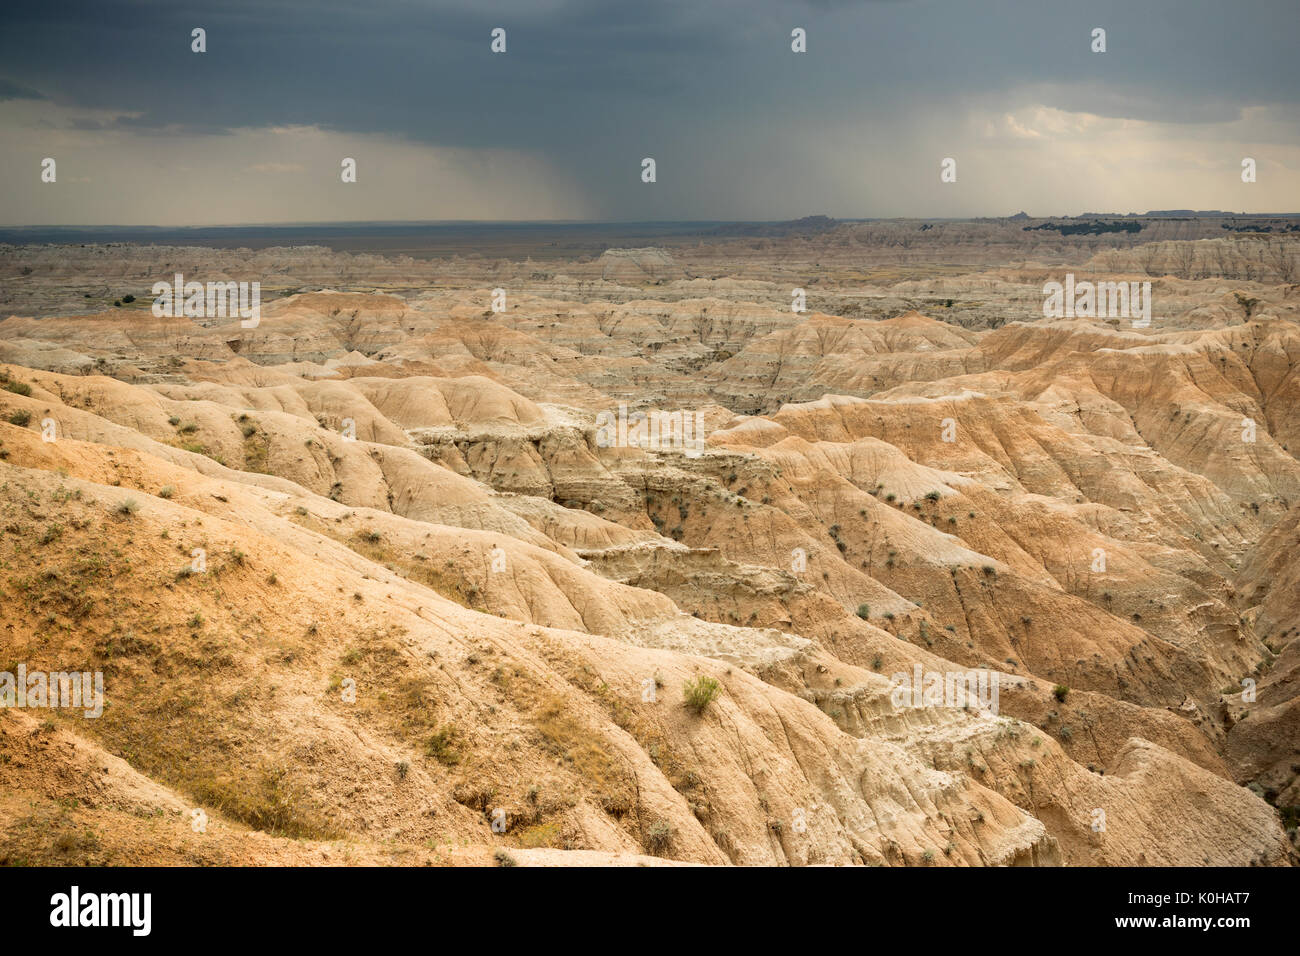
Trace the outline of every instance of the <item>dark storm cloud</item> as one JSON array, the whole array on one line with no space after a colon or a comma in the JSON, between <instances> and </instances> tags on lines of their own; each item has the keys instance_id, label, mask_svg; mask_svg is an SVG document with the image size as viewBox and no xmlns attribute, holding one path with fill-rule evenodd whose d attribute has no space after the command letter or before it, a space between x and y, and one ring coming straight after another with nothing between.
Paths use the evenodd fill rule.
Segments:
<instances>
[{"instance_id":1,"label":"dark storm cloud","mask_svg":"<svg viewBox=\"0 0 1300 956\"><path fill-rule=\"evenodd\" d=\"M6 6L0 13L0 98L42 94L62 108L86 111L77 128L191 134L306 125L355 136L385 135L436 147L528 151L575 177L611 216L645 215L686 214L720 188L774 191L822 173L821 165L841 163L827 144L847 128L902 159L961 118L1039 106L1098 116L1195 127L1235 120L1251 107L1294 109L1300 90L1295 68L1300 6L1295 0L1103 0L1086 4L1035 0L819 0L630 2L626 0L457 0L430 3L411 0L236 0L207 4L145 0L57 2ZM649 155L680 185L696 172L694 190L628 196L641 157ZM508 30L508 54L489 52L489 32L498 25ZM1089 32L1098 25L1108 30L1106 55L1089 53ZM808 53L790 54L790 29L808 30ZM207 30L207 54L190 53L190 30Z\"/></svg>"},{"instance_id":2,"label":"dark storm cloud","mask_svg":"<svg viewBox=\"0 0 1300 956\"><path fill-rule=\"evenodd\" d=\"M0 76L0 100L14 100L19 99L38 100L45 97L39 92Z\"/></svg>"},{"instance_id":3,"label":"dark storm cloud","mask_svg":"<svg viewBox=\"0 0 1300 956\"><path fill-rule=\"evenodd\" d=\"M395 133L445 146L571 147L617 130L706 125L717 115L748 115L756 125L773 122L775 110L841 111L865 100L908 108L933 98L966 98L1034 84L1061 85L1052 106L1134 118L1193 122L1230 117L1244 105L1297 100L1296 52L1300 13L1295 1L1220 3L1172 0L1078 4L1015 2L632 3L625 0L442 5L386 0L359 3L243 0L211 4L116 0L5 6L0 51L13 89L38 88L68 104L140 114L137 125L236 127L309 123L342 130ZM789 55L789 29L797 25L809 30L809 54L798 61ZM1099 25L1108 28L1109 53L1099 58L1087 50L1088 30ZM496 25L509 30L509 54L492 56L487 35ZM208 55L193 56L188 33L197 25L208 30Z\"/></svg>"}]
</instances>

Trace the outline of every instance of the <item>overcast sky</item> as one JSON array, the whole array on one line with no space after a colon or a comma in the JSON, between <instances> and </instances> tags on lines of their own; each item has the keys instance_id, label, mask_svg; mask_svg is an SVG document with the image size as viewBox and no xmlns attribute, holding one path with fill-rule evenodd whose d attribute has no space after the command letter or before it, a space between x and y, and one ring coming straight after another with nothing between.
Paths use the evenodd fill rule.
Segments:
<instances>
[{"instance_id":1,"label":"overcast sky","mask_svg":"<svg viewBox=\"0 0 1300 956\"><path fill-rule=\"evenodd\" d=\"M174 0L46 0L0 8L0 224L215 224L416 219L776 220L820 213L837 217L1051 215L1175 208L1300 212L1300 0L1089 0L690 0L636 3L629 0L229 0L204 5ZM340 182L342 158L356 158L357 183ZM1241 183L1242 157L1257 161L1257 183ZM944 157L957 160L957 182L939 181ZM642 158L656 159L657 183L641 182ZM207 53L190 52L194 27L206 29ZM793 28L807 30L807 53L791 52ZM506 29L506 53L490 52L494 27ZM1091 52L1093 28L1106 29L1106 53ZM41 183L41 162L57 162L57 183Z\"/></svg>"}]
</instances>

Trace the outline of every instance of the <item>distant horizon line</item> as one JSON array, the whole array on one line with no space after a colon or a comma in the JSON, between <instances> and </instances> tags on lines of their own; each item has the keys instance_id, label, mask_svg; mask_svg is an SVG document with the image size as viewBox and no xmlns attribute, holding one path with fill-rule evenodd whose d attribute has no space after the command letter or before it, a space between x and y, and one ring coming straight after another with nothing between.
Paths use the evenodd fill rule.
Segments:
<instances>
[{"instance_id":1,"label":"distant horizon line","mask_svg":"<svg viewBox=\"0 0 1300 956\"><path fill-rule=\"evenodd\" d=\"M115 223L105 224L0 224L0 231L155 230L193 231L206 230L367 227L474 226L644 226L793 225L807 221L826 220L839 223L895 222L900 221L943 222L964 222L984 220L1052 220L1110 218L1174 218L1182 216L1209 218L1300 218L1300 212L1238 212L1226 210L1162 209L1143 212L1091 212L1037 215L1020 211L1011 214L968 216L904 216L838 217L817 214L791 219L437 219L279 221L175 225Z\"/></svg>"}]
</instances>

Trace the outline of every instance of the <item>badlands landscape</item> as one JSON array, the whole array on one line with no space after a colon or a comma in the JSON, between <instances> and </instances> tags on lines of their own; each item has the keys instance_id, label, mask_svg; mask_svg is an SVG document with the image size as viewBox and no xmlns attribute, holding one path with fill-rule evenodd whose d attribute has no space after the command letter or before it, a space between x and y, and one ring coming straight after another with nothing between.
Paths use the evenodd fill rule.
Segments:
<instances>
[{"instance_id":1,"label":"badlands landscape","mask_svg":"<svg viewBox=\"0 0 1300 956\"><path fill-rule=\"evenodd\" d=\"M1300 753L1300 219L1186 214L1114 219L841 222L820 217L766 226L699 226L619 237L577 226L460 240L452 231L406 249L9 241L0 262L0 669L103 673L103 711L0 709L0 864L797 865L1287 866L1297 862ZM260 282L260 320L156 316L152 288L180 273L188 282ZM1070 281L1150 283L1150 324L1111 315L1044 316L1045 284ZM900 699L900 681L975 672L996 683L996 700ZM696 423L699 442L664 441L622 426L642 415Z\"/></svg>"}]
</instances>

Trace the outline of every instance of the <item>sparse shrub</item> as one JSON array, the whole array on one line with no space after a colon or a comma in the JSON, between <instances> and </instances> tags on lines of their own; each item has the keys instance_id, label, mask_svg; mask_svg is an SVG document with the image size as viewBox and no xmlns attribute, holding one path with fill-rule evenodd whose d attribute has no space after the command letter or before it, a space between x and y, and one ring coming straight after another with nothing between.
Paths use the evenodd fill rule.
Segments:
<instances>
[{"instance_id":1,"label":"sparse shrub","mask_svg":"<svg viewBox=\"0 0 1300 956\"><path fill-rule=\"evenodd\" d=\"M337 838L340 834L312 801L306 789L291 782L286 769L265 767L256 775L239 779L209 778L201 780L194 785L194 795L203 805L214 807L229 816L270 835L299 839L327 840Z\"/></svg>"},{"instance_id":2,"label":"sparse shrub","mask_svg":"<svg viewBox=\"0 0 1300 956\"><path fill-rule=\"evenodd\" d=\"M9 416L8 421L11 424L20 427L27 427L31 419L31 413L25 410L18 410Z\"/></svg>"},{"instance_id":3,"label":"sparse shrub","mask_svg":"<svg viewBox=\"0 0 1300 956\"><path fill-rule=\"evenodd\" d=\"M174 494L174 489L172 485L167 485L159 490L158 497L165 499L171 499Z\"/></svg>"},{"instance_id":4,"label":"sparse shrub","mask_svg":"<svg viewBox=\"0 0 1300 956\"><path fill-rule=\"evenodd\" d=\"M458 729L453 723L441 727L432 735L426 743L426 754L445 766L453 766L459 763L462 757Z\"/></svg>"},{"instance_id":5,"label":"sparse shrub","mask_svg":"<svg viewBox=\"0 0 1300 956\"><path fill-rule=\"evenodd\" d=\"M31 396L31 387L26 383L11 380L4 383L3 388L12 393L27 397Z\"/></svg>"},{"instance_id":6,"label":"sparse shrub","mask_svg":"<svg viewBox=\"0 0 1300 956\"><path fill-rule=\"evenodd\" d=\"M1058 702L1064 702L1069 694L1069 690L1068 686L1059 684L1055 686L1053 693Z\"/></svg>"},{"instance_id":7,"label":"sparse shrub","mask_svg":"<svg viewBox=\"0 0 1300 956\"><path fill-rule=\"evenodd\" d=\"M502 849L498 849L494 854L494 858L498 865L502 867L514 867L518 865L516 860L508 853Z\"/></svg>"},{"instance_id":8,"label":"sparse shrub","mask_svg":"<svg viewBox=\"0 0 1300 956\"><path fill-rule=\"evenodd\" d=\"M660 855L668 849L673 837L673 829L669 823L660 818L650 823L646 829L644 837L644 844L647 850L653 855Z\"/></svg>"},{"instance_id":9,"label":"sparse shrub","mask_svg":"<svg viewBox=\"0 0 1300 956\"><path fill-rule=\"evenodd\" d=\"M521 847L529 849L543 847L554 847L561 844L561 829L559 824L555 822L547 822L533 825L523 830L519 835L519 843Z\"/></svg>"},{"instance_id":10,"label":"sparse shrub","mask_svg":"<svg viewBox=\"0 0 1300 956\"><path fill-rule=\"evenodd\" d=\"M703 713L716 697L720 690L720 685L718 681L706 675L699 675L692 681L686 681L684 687L685 705L698 715Z\"/></svg>"},{"instance_id":11,"label":"sparse shrub","mask_svg":"<svg viewBox=\"0 0 1300 956\"><path fill-rule=\"evenodd\" d=\"M133 498L126 499L117 507L116 512L123 517L129 517L135 515L138 510L138 504Z\"/></svg>"},{"instance_id":12,"label":"sparse shrub","mask_svg":"<svg viewBox=\"0 0 1300 956\"><path fill-rule=\"evenodd\" d=\"M865 620L869 618L870 609L868 604L863 603L858 606L856 613L859 618Z\"/></svg>"},{"instance_id":13,"label":"sparse shrub","mask_svg":"<svg viewBox=\"0 0 1300 956\"><path fill-rule=\"evenodd\" d=\"M135 296L132 294L127 294L123 296L121 301L124 303L131 303L135 301Z\"/></svg>"}]
</instances>

